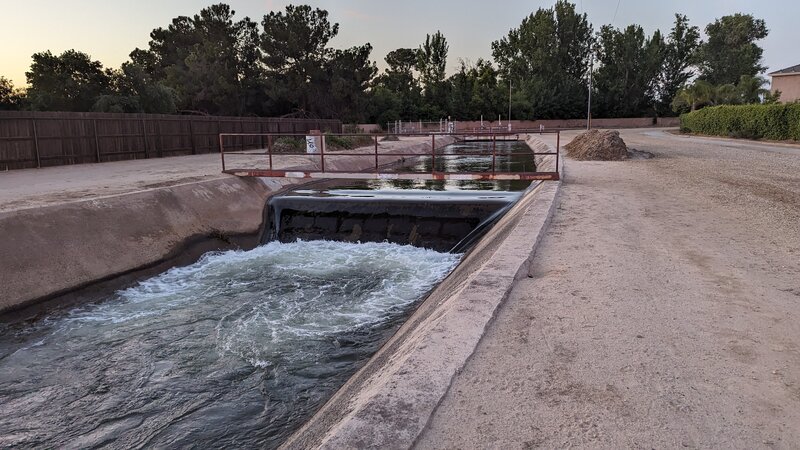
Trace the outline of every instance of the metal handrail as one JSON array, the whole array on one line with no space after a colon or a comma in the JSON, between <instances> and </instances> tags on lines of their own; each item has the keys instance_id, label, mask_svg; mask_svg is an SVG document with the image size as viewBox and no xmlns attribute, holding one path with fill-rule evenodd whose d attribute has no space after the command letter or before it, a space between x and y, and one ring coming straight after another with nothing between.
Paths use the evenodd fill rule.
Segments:
<instances>
[{"instance_id":1,"label":"metal handrail","mask_svg":"<svg viewBox=\"0 0 800 450\"><path fill-rule=\"evenodd\" d=\"M380 156L391 156L399 158L412 157L416 158L429 156L431 160L431 172L409 172L407 176L417 178L422 174L430 174L431 179L439 179L462 176L479 176L483 179L507 178L514 175L521 179L559 179L560 130L513 130L498 132L403 133L402 137L431 137L430 153L385 152L380 153L378 139L395 134L345 133L313 135L327 137L370 137L373 152L333 151L326 149L326 140L323 138L318 153L311 153L296 151L274 152L274 142L275 138L290 137L304 138L311 135L304 133L219 133L219 140L221 159L223 172L241 175L260 176L294 177L301 173L303 177L324 178L323 174L344 174L352 172L325 169L325 157L374 157L374 172L376 179L386 174L397 175L401 172L380 172ZM497 171L496 166L498 137L515 136L518 141L521 134L556 134L556 150L551 152L502 152L500 156L526 155L539 156L551 155L556 157L555 172L523 172ZM491 156L491 170L487 172L444 172L436 171L436 157ZM493 143L491 152L485 151L460 152L454 155L436 151L436 136L471 137L485 137L481 141ZM274 170L273 156L306 156L320 159L319 170ZM225 155L260 156L268 156L269 169L243 169L227 170ZM242 150L225 152L225 137L259 137L261 144L257 150L253 151ZM266 151L261 150L265 136L267 144ZM358 178L364 177L359 173Z\"/></svg>"}]
</instances>

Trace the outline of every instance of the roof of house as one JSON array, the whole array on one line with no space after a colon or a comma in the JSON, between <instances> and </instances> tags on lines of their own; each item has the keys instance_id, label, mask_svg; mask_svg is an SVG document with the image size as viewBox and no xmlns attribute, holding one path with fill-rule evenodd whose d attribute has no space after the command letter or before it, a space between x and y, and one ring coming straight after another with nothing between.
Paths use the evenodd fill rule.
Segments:
<instances>
[{"instance_id":1,"label":"roof of house","mask_svg":"<svg viewBox=\"0 0 800 450\"><path fill-rule=\"evenodd\" d=\"M770 73L768 74L771 75L782 75L787 74L800 73L800 64L793 66L783 69Z\"/></svg>"}]
</instances>

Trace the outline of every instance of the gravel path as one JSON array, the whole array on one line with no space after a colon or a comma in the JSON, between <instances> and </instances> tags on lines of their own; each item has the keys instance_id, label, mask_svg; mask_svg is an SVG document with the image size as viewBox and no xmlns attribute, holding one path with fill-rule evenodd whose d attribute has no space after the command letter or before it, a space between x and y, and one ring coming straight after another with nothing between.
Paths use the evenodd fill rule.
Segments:
<instances>
[{"instance_id":1,"label":"gravel path","mask_svg":"<svg viewBox=\"0 0 800 450\"><path fill-rule=\"evenodd\" d=\"M676 136L657 130L630 130L621 132L629 146L655 154L655 159L618 162L567 162L566 178L555 217L534 259L530 277L516 285L464 370L457 376L417 444L418 448L553 448L570 447L615 448L800 448L800 148Z\"/></svg>"}]
</instances>

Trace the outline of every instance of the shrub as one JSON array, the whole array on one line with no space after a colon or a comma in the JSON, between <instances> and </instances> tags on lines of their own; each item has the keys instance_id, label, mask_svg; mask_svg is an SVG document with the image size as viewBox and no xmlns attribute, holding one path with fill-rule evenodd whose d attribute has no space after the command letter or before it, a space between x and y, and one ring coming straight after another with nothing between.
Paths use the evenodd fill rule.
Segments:
<instances>
[{"instance_id":1,"label":"shrub","mask_svg":"<svg viewBox=\"0 0 800 450\"><path fill-rule=\"evenodd\" d=\"M277 138L273 144L273 150L276 152L282 152L293 153L305 151L306 146L306 142L303 137L291 136L284 136Z\"/></svg>"},{"instance_id":2,"label":"shrub","mask_svg":"<svg viewBox=\"0 0 800 450\"><path fill-rule=\"evenodd\" d=\"M332 150L348 150L373 144L374 138L365 135L353 136L348 136L326 135L326 148Z\"/></svg>"},{"instance_id":3,"label":"shrub","mask_svg":"<svg viewBox=\"0 0 800 450\"><path fill-rule=\"evenodd\" d=\"M680 115L681 131L701 134L756 139L785 140L800 140L800 104L770 104L754 105L732 105L709 107L696 111Z\"/></svg>"}]
</instances>

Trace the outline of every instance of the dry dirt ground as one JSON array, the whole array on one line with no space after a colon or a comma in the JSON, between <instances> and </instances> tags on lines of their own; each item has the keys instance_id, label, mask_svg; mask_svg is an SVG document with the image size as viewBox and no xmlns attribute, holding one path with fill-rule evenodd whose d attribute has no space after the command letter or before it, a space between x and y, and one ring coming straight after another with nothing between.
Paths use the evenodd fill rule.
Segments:
<instances>
[{"instance_id":1,"label":"dry dirt ground","mask_svg":"<svg viewBox=\"0 0 800 450\"><path fill-rule=\"evenodd\" d=\"M655 154L653 159L616 162L567 162L565 180L552 223L535 256L529 277L515 286L463 371L458 375L417 443L417 448L743 448L800 448L800 148L678 136L657 130L628 130L621 133L629 147Z\"/></svg>"}]
</instances>

